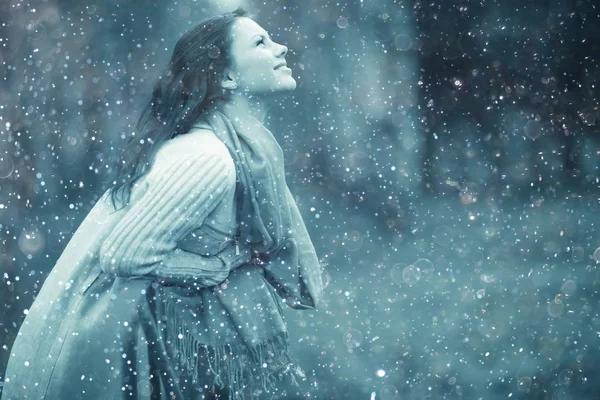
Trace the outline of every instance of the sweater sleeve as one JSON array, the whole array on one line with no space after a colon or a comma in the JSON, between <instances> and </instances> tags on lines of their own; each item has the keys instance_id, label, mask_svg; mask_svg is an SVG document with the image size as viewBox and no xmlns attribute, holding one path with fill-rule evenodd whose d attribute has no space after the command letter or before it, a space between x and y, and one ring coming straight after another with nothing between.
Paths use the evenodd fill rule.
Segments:
<instances>
[{"instance_id":1,"label":"sweater sleeve","mask_svg":"<svg viewBox=\"0 0 600 400\"><path fill-rule=\"evenodd\" d=\"M178 241L202 225L205 219L230 190L234 190L236 181L234 161L217 153L199 150L198 153L179 155L154 166L157 170L151 171L147 177L149 186L145 192L133 203L102 244L100 250L100 263L103 270L121 277L140 276L149 276L157 278L166 283L188 285L211 286L219 283L226 279L232 267L241 265L242 261L250 258L249 251L240 251L238 256L233 252L234 244L230 245L221 256L204 256L177 248Z\"/></svg>"}]
</instances>

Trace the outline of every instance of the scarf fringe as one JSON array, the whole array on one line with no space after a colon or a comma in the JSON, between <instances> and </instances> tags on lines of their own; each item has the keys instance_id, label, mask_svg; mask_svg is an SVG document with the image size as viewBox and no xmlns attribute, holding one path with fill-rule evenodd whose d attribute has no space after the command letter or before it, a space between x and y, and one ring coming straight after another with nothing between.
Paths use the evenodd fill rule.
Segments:
<instances>
[{"instance_id":1,"label":"scarf fringe","mask_svg":"<svg viewBox=\"0 0 600 400\"><path fill-rule=\"evenodd\" d=\"M281 332L271 339L251 348L237 344L209 345L198 341L191 330L187 327L177 311L179 305L172 299L167 299L166 304L167 326L167 337L172 343L176 360L200 385L204 381L200 376L200 362L205 359L208 365L208 369L213 379L209 386L211 390L228 387L229 395L229 400L243 400L249 395L253 398L266 395L268 399L274 398L278 383L287 377L293 386L299 387L296 375L303 380L305 374L298 366L293 363L289 353L289 337L288 332Z\"/></svg>"}]
</instances>

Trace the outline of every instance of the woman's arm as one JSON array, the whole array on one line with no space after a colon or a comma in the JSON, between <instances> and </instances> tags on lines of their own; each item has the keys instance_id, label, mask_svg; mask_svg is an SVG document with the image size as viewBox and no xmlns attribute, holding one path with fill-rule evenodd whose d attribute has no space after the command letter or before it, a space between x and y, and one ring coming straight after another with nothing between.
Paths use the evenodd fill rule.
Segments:
<instances>
[{"instance_id":1,"label":"woman's arm","mask_svg":"<svg viewBox=\"0 0 600 400\"><path fill-rule=\"evenodd\" d=\"M123 277L136 276L152 276L166 283L187 285L212 286L224 281L231 269L238 267L251 257L250 248L240 248L238 255L233 244L217 256L203 256L177 248L177 242L199 227L207 216L225 196L229 190L234 190L236 180L234 163L229 155L213 150L194 149L195 153L177 154L154 165L147 178L150 187L132 205L105 240L100 249L100 263L104 271Z\"/></svg>"},{"instance_id":2,"label":"woman's arm","mask_svg":"<svg viewBox=\"0 0 600 400\"><path fill-rule=\"evenodd\" d=\"M251 259L252 255L250 247L240 244L237 251L236 246L232 243L218 254L213 256L204 256L178 248L166 254L160 264L160 266L148 275L156 279L162 284L170 284L188 286L207 287L216 285L224 281L228 276L230 271L244 264L255 263L255 260ZM192 266L193 270L191 274L173 273L169 271L180 271L182 266Z\"/></svg>"}]
</instances>

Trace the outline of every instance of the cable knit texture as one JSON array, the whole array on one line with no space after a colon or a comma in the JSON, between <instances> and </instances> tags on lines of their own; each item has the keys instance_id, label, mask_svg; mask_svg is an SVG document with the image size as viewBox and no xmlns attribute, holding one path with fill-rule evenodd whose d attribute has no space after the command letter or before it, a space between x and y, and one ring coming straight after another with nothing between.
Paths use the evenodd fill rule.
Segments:
<instances>
[{"instance_id":1,"label":"cable knit texture","mask_svg":"<svg viewBox=\"0 0 600 400\"><path fill-rule=\"evenodd\" d=\"M177 242L191 233L215 206L221 202L228 191L235 191L235 169L231 158L205 147L203 151L166 158L157 162L147 178L148 189L140 196L132 200L133 204L102 245L99 253L103 271L123 277L147 275L159 278L165 283L177 284L194 283L203 286L211 286L222 282L230 272L231 264L225 265L219 257L202 258L195 254L177 248ZM231 258L231 262L240 261L250 258L250 248L245 248L243 253L236 258ZM235 248L231 245L226 251L230 252Z\"/></svg>"}]
</instances>

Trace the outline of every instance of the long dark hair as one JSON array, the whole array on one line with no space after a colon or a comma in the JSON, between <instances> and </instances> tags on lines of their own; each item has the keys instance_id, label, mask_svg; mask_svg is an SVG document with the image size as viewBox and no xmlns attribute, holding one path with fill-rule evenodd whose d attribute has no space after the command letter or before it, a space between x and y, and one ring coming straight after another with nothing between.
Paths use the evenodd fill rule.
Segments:
<instances>
[{"instance_id":1,"label":"long dark hair","mask_svg":"<svg viewBox=\"0 0 600 400\"><path fill-rule=\"evenodd\" d=\"M230 50L232 41L231 28L236 18L249 16L247 11L242 6L234 11L206 19L184 34L177 42L168 65L155 82L150 100L144 107L137 123L136 128L117 161L114 174L107 182L113 205L116 209L116 199L120 199L124 207L129 202L132 187L136 181L146 173L156 153L163 142L189 131L192 126L209 107L229 99L229 91L219 85L225 69L231 66Z\"/></svg>"}]
</instances>

